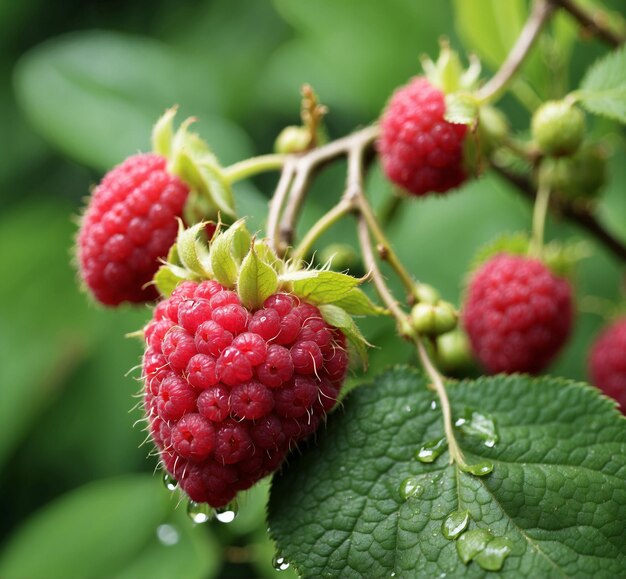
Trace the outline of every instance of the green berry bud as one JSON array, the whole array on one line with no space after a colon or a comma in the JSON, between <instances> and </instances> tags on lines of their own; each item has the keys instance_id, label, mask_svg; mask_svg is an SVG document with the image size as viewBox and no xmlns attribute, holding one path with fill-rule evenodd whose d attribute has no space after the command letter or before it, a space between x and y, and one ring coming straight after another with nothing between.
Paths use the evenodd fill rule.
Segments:
<instances>
[{"instance_id":1,"label":"green berry bud","mask_svg":"<svg viewBox=\"0 0 626 579\"><path fill-rule=\"evenodd\" d=\"M446 333L438 337L437 342L437 361L440 368L445 372L454 372L469 367L472 363L473 359L469 342L466 334L458 328L456 330Z\"/></svg>"},{"instance_id":2,"label":"green berry bud","mask_svg":"<svg viewBox=\"0 0 626 579\"><path fill-rule=\"evenodd\" d=\"M279 154L292 154L304 152L311 146L311 134L307 128L300 126L288 126L283 129L276 139L274 146L275 152Z\"/></svg>"},{"instance_id":3,"label":"green berry bud","mask_svg":"<svg viewBox=\"0 0 626 579\"><path fill-rule=\"evenodd\" d=\"M606 182L607 160L606 150L598 144L586 144L581 147L576 154L569 158L547 159L542 165L540 172L540 178L553 189L572 199L581 199L589 200L595 198Z\"/></svg>"},{"instance_id":4,"label":"green berry bud","mask_svg":"<svg viewBox=\"0 0 626 579\"><path fill-rule=\"evenodd\" d=\"M564 156L573 154L579 147L583 139L585 130L585 121L583 112L566 101L548 101L538 108L533 115L531 127L533 138L542 153L551 156Z\"/></svg>"},{"instance_id":5,"label":"green berry bud","mask_svg":"<svg viewBox=\"0 0 626 579\"><path fill-rule=\"evenodd\" d=\"M422 302L430 304L434 304L440 300L440 296L436 289L431 286L427 284L420 283L416 284L415 291L415 296L419 302Z\"/></svg>"},{"instance_id":6,"label":"green berry bud","mask_svg":"<svg viewBox=\"0 0 626 579\"><path fill-rule=\"evenodd\" d=\"M436 336L450 331L456 327L458 317L455 308L448 302L440 301L436 303L419 303L414 306L411 313L411 318L413 327L418 333L426 335Z\"/></svg>"}]
</instances>

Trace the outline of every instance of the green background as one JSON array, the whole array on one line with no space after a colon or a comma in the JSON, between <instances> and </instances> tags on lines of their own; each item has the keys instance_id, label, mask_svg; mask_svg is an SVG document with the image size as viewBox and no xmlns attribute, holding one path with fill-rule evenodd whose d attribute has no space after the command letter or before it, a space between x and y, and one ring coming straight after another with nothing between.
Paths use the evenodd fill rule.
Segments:
<instances>
[{"instance_id":1,"label":"green background","mask_svg":"<svg viewBox=\"0 0 626 579\"><path fill-rule=\"evenodd\" d=\"M151 125L168 106L180 104L180 117L197 116L197 129L225 164L269 151L282 126L298 122L300 85L309 81L330 110L326 123L332 138L375 120L392 90L420 71L419 55L436 56L439 36L447 36L458 50L466 46L479 53L488 72L500 62L523 22L525 1L467 0L426 4L409 0L377 0L292 0L139 1L71 0L61 3L27 0L0 3L0 132L4 142L0 173L0 424L0 576L4 579L136 577L272 576L272 547L265 535L263 513L267 488L263 485L243 499L240 518L231 525L192 526L177 495L169 498L158 477L149 476L157 465L136 422L141 416L135 405L141 344L123 336L141 327L149 316L148 308L105 310L95 305L77 286L72 246L85 196L105 171L131 153L148 150ZM414 202L402 209L388 229L401 257L418 279L435 285L448 300L458 303L466 268L477 248L500 233L529 228L531 206L499 178L487 175L446 197ZM579 39L567 19L560 19L548 43L535 53L522 74L539 98L557 97L576 85L588 65L607 48L592 40ZM589 119L591 129L612 145L611 182L597 211L608 227L626 239L626 165L620 132L617 127ZM616 300L623 266L592 241L593 256L581 264L576 285L579 304L586 295ZM603 320L598 315L581 312L574 338L551 372L574 378L585 378L585 352ZM412 361L410 350L398 346L391 324L365 321L362 328L373 343L371 373L393 362ZM301 225L303 231L341 194L344 166L326 170L314 186ZM276 177L266 176L238 189L240 211L254 214L253 227L262 227L262 212ZM515 130L527 131L529 99L522 92L501 102ZM384 204L392 191L374 167L369 188L377 204ZM547 238L581 237L579 229L551 219ZM320 242L353 241L352 227L339 227ZM174 546L158 540L157 529L169 524L178 538ZM619 0L607 4L626 13Z\"/></svg>"}]
</instances>

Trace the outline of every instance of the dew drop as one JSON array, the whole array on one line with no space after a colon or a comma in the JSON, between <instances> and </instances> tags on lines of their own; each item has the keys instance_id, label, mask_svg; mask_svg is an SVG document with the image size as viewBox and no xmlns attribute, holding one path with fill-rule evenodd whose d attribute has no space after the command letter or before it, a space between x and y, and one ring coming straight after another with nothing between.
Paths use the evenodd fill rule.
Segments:
<instances>
[{"instance_id":1,"label":"dew drop","mask_svg":"<svg viewBox=\"0 0 626 579\"><path fill-rule=\"evenodd\" d=\"M221 507L215 509L215 518L220 522L226 524L233 522L237 516L238 512L238 505L236 501L232 501L232 502L225 506Z\"/></svg>"},{"instance_id":2,"label":"dew drop","mask_svg":"<svg viewBox=\"0 0 626 579\"><path fill-rule=\"evenodd\" d=\"M476 476L485 476L493 471L493 464L489 460L485 460L474 464L461 466L461 469L465 472L472 474Z\"/></svg>"},{"instance_id":3,"label":"dew drop","mask_svg":"<svg viewBox=\"0 0 626 579\"><path fill-rule=\"evenodd\" d=\"M168 473L167 472L163 474L162 480L164 485L167 490L172 491L176 490L178 486L178 482Z\"/></svg>"},{"instance_id":4,"label":"dew drop","mask_svg":"<svg viewBox=\"0 0 626 579\"><path fill-rule=\"evenodd\" d=\"M200 524L209 521L213 513L213 509L206 503L200 503L190 500L189 501L187 507L187 513L193 522Z\"/></svg>"},{"instance_id":5,"label":"dew drop","mask_svg":"<svg viewBox=\"0 0 626 579\"><path fill-rule=\"evenodd\" d=\"M489 438L484 441L484 445L489 448L493 448L497 442L496 439L492 438Z\"/></svg>"},{"instance_id":6,"label":"dew drop","mask_svg":"<svg viewBox=\"0 0 626 579\"><path fill-rule=\"evenodd\" d=\"M447 448L447 442L444 436L444 438L428 441L415 453L415 458L421 462L426 463L433 463Z\"/></svg>"},{"instance_id":7,"label":"dew drop","mask_svg":"<svg viewBox=\"0 0 626 579\"><path fill-rule=\"evenodd\" d=\"M418 481L417 477L408 477L400 484L399 492L402 498L406 500L410 498L416 498L420 496L423 492L424 488Z\"/></svg>"},{"instance_id":8,"label":"dew drop","mask_svg":"<svg viewBox=\"0 0 626 579\"><path fill-rule=\"evenodd\" d=\"M273 559L272 563L275 570L279 571L283 571L287 570L290 566L290 564L285 557L280 555L276 555Z\"/></svg>"},{"instance_id":9,"label":"dew drop","mask_svg":"<svg viewBox=\"0 0 626 579\"><path fill-rule=\"evenodd\" d=\"M457 538L460 534L464 532L468 525L470 518L469 511L465 510L466 511L456 511L450 514L444 521L442 525L442 534L448 539L452 540Z\"/></svg>"},{"instance_id":10,"label":"dew drop","mask_svg":"<svg viewBox=\"0 0 626 579\"><path fill-rule=\"evenodd\" d=\"M162 524L157 527L156 532L159 542L165 546L172 546L178 543L180 539L180 535L176 528L169 524Z\"/></svg>"},{"instance_id":11,"label":"dew drop","mask_svg":"<svg viewBox=\"0 0 626 579\"><path fill-rule=\"evenodd\" d=\"M438 406L438 404L436 400L432 400L430 406L431 410L437 410Z\"/></svg>"}]
</instances>

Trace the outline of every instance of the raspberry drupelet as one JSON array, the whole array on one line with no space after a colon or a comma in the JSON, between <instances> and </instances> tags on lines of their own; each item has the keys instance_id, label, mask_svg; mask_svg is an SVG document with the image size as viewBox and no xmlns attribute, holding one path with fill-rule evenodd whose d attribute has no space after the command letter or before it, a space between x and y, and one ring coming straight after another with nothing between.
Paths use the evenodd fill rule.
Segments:
<instances>
[{"instance_id":1,"label":"raspberry drupelet","mask_svg":"<svg viewBox=\"0 0 626 579\"><path fill-rule=\"evenodd\" d=\"M626 414L626 318L622 317L605 328L595 340L591 348L588 361L588 365L591 383L601 389L603 393L615 399L620 405L621 412Z\"/></svg>"},{"instance_id":2,"label":"raspberry drupelet","mask_svg":"<svg viewBox=\"0 0 626 579\"><path fill-rule=\"evenodd\" d=\"M140 154L130 157L106 174L94 191L81 221L77 242L79 269L81 278L94 297L101 303L108 306L116 306L123 302L147 302L156 300L158 294L151 281L160 264L158 259L165 258L176 237L178 229L176 218L182 216L189 189L185 183L167 171L165 158L155 154Z\"/></svg>"},{"instance_id":3,"label":"raspberry drupelet","mask_svg":"<svg viewBox=\"0 0 626 579\"><path fill-rule=\"evenodd\" d=\"M345 336L324 321L317 307L286 293L273 294L256 312L246 309L235 292L226 289L214 280L199 282L186 281L180 284L169 297L155 307L153 318L144 329L146 348L143 360L144 406L153 440L159 451L163 466L192 500L218 507L229 503L239 491L247 488L279 467L290 448L314 432L328 411L334 407L348 367Z\"/></svg>"},{"instance_id":4,"label":"raspberry drupelet","mask_svg":"<svg viewBox=\"0 0 626 579\"><path fill-rule=\"evenodd\" d=\"M569 282L552 274L541 261L521 256L498 254L485 263L474 275L469 286L462 314L463 323L468 334L473 352L487 371L493 374L501 372L508 373L521 372L537 374L547 367L567 340L571 332L573 313L571 290Z\"/></svg>"},{"instance_id":5,"label":"raspberry drupelet","mask_svg":"<svg viewBox=\"0 0 626 579\"><path fill-rule=\"evenodd\" d=\"M380 136L378 142L378 148L384 172L390 180L416 196L422 196L431 192L444 193L461 185L466 179L467 175L463 165L464 142L467 131L467 125L449 123L444 118L446 107L444 93L431 84L427 77L415 77L407 85L400 88L393 94L382 115L380 122Z\"/></svg>"}]
</instances>

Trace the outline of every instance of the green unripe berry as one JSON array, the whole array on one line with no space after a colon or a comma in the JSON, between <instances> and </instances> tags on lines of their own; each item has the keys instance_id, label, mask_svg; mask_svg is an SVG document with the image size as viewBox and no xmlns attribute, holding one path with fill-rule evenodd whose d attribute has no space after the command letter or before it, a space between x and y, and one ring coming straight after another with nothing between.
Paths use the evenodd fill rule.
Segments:
<instances>
[{"instance_id":1,"label":"green unripe berry","mask_svg":"<svg viewBox=\"0 0 626 579\"><path fill-rule=\"evenodd\" d=\"M572 199L581 199L589 200L595 198L606 182L607 160L606 150L598 144L586 144L579 149L576 154L569 158L549 159L543 162L540 171L540 178L551 188Z\"/></svg>"},{"instance_id":2,"label":"green unripe berry","mask_svg":"<svg viewBox=\"0 0 626 579\"><path fill-rule=\"evenodd\" d=\"M437 342L437 362L439 367L445 372L454 372L471 366L473 359L471 349L467 335L458 328L453 331L444 334L438 337Z\"/></svg>"},{"instance_id":3,"label":"green unripe berry","mask_svg":"<svg viewBox=\"0 0 626 579\"><path fill-rule=\"evenodd\" d=\"M294 154L306 151L311 145L311 134L307 128L300 126L287 126L281 131L276 140L274 146L275 152L279 154Z\"/></svg>"},{"instance_id":4,"label":"green unripe berry","mask_svg":"<svg viewBox=\"0 0 626 579\"><path fill-rule=\"evenodd\" d=\"M414 294L418 302L423 302L431 304L434 304L440 300L440 296L436 289L427 284L419 283L415 287Z\"/></svg>"},{"instance_id":5,"label":"green unripe berry","mask_svg":"<svg viewBox=\"0 0 626 579\"><path fill-rule=\"evenodd\" d=\"M585 130L585 119L582 111L566 101L547 101L536 110L532 119L531 129L533 138L541 152L549 156L563 156L573 154L579 147L583 139Z\"/></svg>"},{"instance_id":6,"label":"green unripe berry","mask_svg":"<svg viewBox=\"0 0 626 579\"><path fill-rule=\"evenodd\" d=\"M411 321L414 329L419 333L424 335L437 336L450 331L456 327L458 316L455 308L449 303L444 301L440 301L434 304L422 302L415 305L411 312Z\"/></svg>"}]
</instances>

